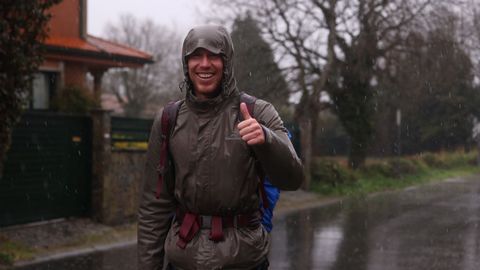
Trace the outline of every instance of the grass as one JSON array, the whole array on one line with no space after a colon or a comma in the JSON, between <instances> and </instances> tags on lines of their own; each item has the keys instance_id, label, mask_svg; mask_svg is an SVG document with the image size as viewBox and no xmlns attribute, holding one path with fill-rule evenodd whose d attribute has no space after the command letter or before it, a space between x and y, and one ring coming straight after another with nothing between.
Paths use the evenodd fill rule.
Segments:
<instances>
[{"instance_id":1,"label":"grass","mask_svg":"<svg viewBox=\"0 0 480 270\"><path fill-rule=\"evenodd\" d=\"M390 190L402 189L411 186L424 184L436 181L440 181L448 178L464 176L480 173L480 167L474 165L476 153L470 153L456 152L448 153L444 152L434 154L430 153L410 157L398 158L368 160L364 169L353 172L343 165L340 166L344 172L335 174L335 178L339 175L354 174L354 181L348 181L342 180L332 184L332 181L321 179L313 179L312 184L312 191L323 195L332 196L354 196ZM336 161L339 164L347 164L344 162L338 162L338 157ZM332 159L327 159L327 162L332 162ZM325 168L318 165L317 168Z\"/></svg>"},{"instance_id":2,"label":"grass","mask_svg":"<svg viewBox=\"0 0 480 270\"><path fill-rule=\"evenodd\" d=\"M21 243L13 242L4 237L0 236L0 269L4 266L9 266L18 261L29 260L40 256L73 250L92 247L100 245L115 243L127 239L135 239L136 235L136 224L129 224L115 227L109 227L104 230L75 235L68 237L63 241L61 243L48 245L46 241L45 246L34 248L28 248Z\"/></svg>"},{"instance_id":3,"label":"grass","mask_svg":"<svg viewBox=\"0 0 480 270\"><path fill-rule=\"evenodd\" d=\"M33 257L34 251L31 249L21 244L12 242L5 238L0 237L0 266L3 265L12 266L15 261L19 260L28 259Z\"/></svg>"},{"instance_id":4,"label":"grass","mask_svg":"<svg viewBox=\"0 0 480 270\"><path fill-rule=\"evenodd\" d=\"M129 224L124 226L112 227L104 232L92 234L88 234L71 240L58 248L61 249L72 247L78 248L79 247L89 247L97 245L112 243L117 242L121 240L128 239L135 239L136 233L136 224Z\"/></svg>"}]
</instances>

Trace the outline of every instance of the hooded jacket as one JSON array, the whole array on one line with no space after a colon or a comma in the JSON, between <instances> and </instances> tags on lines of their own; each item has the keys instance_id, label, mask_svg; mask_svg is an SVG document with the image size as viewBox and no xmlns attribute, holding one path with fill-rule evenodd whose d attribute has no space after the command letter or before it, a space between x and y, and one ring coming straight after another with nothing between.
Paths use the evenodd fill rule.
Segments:
<instances>
[{"instance_id":1,"label":"hooded jacket","mask_svg":"<svg viewBox=\"0 0 480 270\"><path fill-rule=\"evenodd\" d=\"M267 255L269 247L268 235L262 226L230 228L224 228L224 241L214 242L209 239L210 229L201 229L183 250L176 246L180 224L172 221L176 208L202 215L228 216L252 213L259 209L258 179L256 167L258 162L273 184L282 190L294 190L300 186L304 178L302 165L294 150L282 121L271 104L260 99L255 102L253 116L262 126L265 136L265 143L261 145L248 146L241 138L238 131L240 94L236 86L233 67L233 45L230 37L225 28L218 26L203 26L192 29L185 38L182 50L182 57L184 76L185 101L180 107L175 126L170 138L169 148L174 169L164 172L166 179L159 198L155 197L161 141L161 112L157 115L150 134L145 173L140 199L138 231L138 255L139 269L163 269L164 257L178 269L252 269L261 263ZM224 67L220 93L216 97L206 100L199 100L194 94L193 87L188 74L187 57L198 48L203 48L222 56Z\"/></svg>"}]
</instances>

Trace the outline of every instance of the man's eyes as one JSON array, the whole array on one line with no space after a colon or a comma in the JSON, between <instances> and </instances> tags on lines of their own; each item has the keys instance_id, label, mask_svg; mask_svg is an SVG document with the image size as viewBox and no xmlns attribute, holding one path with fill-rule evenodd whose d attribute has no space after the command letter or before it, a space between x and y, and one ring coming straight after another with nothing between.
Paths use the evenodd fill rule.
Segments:
<instances>
[{"instance_id":1,"label":"man's eyes","mask_svg":"<svg viewBox=\"0 0 480 270\"><path fill-rule=\"evenodd\" d=\"M209 59L221 59L221 56L220 55L212 54L208 54L206 55L205 56ZM204 56L204 54L193 54L189 57L192 58L196 58L196 59L204 57Z\"/></svg>"},{"instance_id":2,"label":"man's eyes","mask_svg":"<svg viewBox=\"0 0 480 270\"><path fill-rule=\"evenodd\" d=\"M209 59L213 59L218 60L216 59L221 59L221 56L219 55L209 55L208 57Z\"/></svg>"}]
</instances>

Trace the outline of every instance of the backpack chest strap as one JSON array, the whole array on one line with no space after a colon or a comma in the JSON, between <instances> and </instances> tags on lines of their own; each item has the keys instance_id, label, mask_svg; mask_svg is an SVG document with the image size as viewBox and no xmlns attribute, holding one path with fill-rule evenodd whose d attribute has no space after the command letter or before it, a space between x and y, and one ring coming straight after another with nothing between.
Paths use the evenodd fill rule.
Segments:
<instances>
[{"instance_id":1,"label":"backpack chest strap","mask_svg":"<svg viewBox=\"0 0 480 270\"><path fill-rule=\"evenodd\" d=\"M183 211L177 208L175 219L176 222L180 224L179 237L177 244L180 248L184 249L189 242L193 239L200 229L210 229L210 240L217 242L224 240L223 228L252 227L259 226L261 219L261 215L260 211L256 211L250 214L242 214L231 216L219 216L201 215Z\"/></svg>"}]
</instances>

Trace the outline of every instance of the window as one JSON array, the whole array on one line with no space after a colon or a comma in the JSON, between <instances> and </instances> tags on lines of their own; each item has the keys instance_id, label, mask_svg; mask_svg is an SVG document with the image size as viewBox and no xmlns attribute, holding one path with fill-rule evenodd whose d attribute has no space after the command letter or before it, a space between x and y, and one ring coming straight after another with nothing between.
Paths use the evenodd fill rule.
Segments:
<instances>
[{"instance_id":1,"label":"window","mask_svg":"<svg viewBox=\"0 0 480 270\"><path fill-rule=\"evenodd\" d=\"M41 72L36 74L35 74L33 82L32 92L30 106L31 109L43 110L50 109L50 103L51 99L55 93L56 86L56 82L57 74L52 72Z\"/></svg>"}]
</instances>

